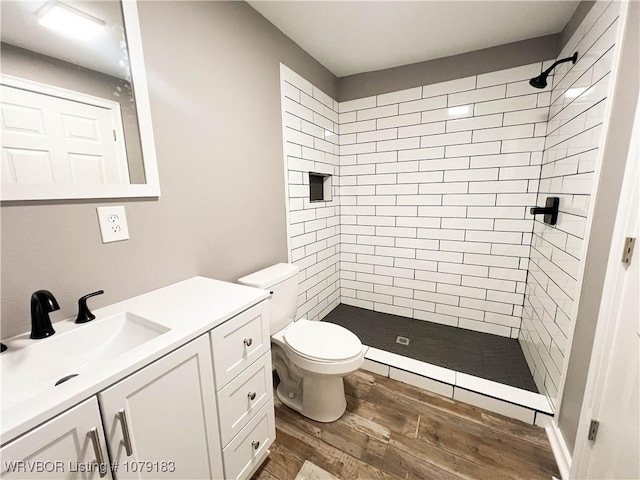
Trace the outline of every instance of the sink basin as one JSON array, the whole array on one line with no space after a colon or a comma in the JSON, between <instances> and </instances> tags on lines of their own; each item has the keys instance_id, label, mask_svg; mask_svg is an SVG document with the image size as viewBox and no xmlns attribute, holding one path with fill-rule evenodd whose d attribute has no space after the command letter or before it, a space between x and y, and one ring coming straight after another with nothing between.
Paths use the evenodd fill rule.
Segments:
<instances>
[{"instance_id":1,"label":"sink basin","mask_svg":"<svg viewBox=\"0 0 640 480\"><path fill-rule=\"evenodd\" d=\"M17 339L9 343L9 349L0 356L1 390L1 408L4 410L55 387L56 383L67 377L72 382L74 374L89 375L92 368L100 366L170 330L163 326L128 312L123 312L112 316L79 325L74 324L69 329L42 340L33 340L26 338ZM54 328L58 329L59 324L54 324Z\"/></svg>"}]
</instances>

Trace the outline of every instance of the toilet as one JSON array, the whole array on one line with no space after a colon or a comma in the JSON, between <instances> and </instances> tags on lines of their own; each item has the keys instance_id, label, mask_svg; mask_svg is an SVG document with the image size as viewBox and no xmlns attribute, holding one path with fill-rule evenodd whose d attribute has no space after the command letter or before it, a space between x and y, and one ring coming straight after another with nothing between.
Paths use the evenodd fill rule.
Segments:
<instances>
[{"instance_id":1,"label":"toilet","mask_svg":"<svg viewBox=\"0 0 640 480\"><path fill-rule=\"evenodd\" d=\"M269 315L272 350L272 361L280 379L276 392L278 399L284 404L311 419L321 422L331 422L340 418L346 409L346 402L343 377L352 373L363 364L365 349L356 335L343 327L331 323L302 319L295 321L298 298L298 267L292 264L280 263L238 279L239 284L267 290L271 293Z\"/></svg>"}]
</instances>

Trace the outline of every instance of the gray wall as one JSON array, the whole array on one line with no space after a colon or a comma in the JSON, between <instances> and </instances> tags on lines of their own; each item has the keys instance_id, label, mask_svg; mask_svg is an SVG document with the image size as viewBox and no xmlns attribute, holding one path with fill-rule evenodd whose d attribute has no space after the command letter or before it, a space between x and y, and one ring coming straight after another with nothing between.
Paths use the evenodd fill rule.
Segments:
<instances>
[{"instance_id":1,"label":"gray wall","mask_svg":"<svg viewBox=\"0 0 640 480\"><path fill-rule=\"evenodd\" d=\"M584 278L578 306L576 326L574 331L565 385L558 418L558 425L571 452L574 446L590 363L604 282L621 185L628 152L635 110L640 89L640 64L638 54L640 50L640 29L639 25L640 7L639 2L630 2L629 16L621 47L621 64L612 106L609 128L603 154L604 159L598 188L597 201L594 207L593 226L588 243ZM610 260L619 262L619 257ZM620 244L620 255L623 248Z\"/></svg>"},{"instance_id":2,"label":"gray wall","mask_svg":"<svg viewBox=\"0 0 640 480\"><path fill-rule=\"evenodd\" d=\"M338 101L344 101L442 82L548 60L555 58L560 49L560 34L555 34L446 57L408 65L343 77L339 78Z\"/></svg>"},{"instance_id":3,"label":"gray wall","mask_svg":"<svg viewBox=\"0 0 640 480\"><path fill-rule=\"evenodd\" d=\"M560 35L561 49L565 46L585 18L588 12L589 12L596 2L588 0L582 0L574 12L571 18L564 28Z\"/></svg>"},{"instance_id":4,"label":"gray wall","mask_svg":"<svg viewBox=\"0 0 640 480\"><path fill-rule=\"evenodd\" d=\"M121 200L113 202L4 202L1 211L1 335L3 339L30 329L29 297L36 289L49 288L59 300L62 309L51 316L55 320L75 315L78 296L104 288L105 294L90 301L91 307L100 307L198 274L231 281L254 270L287 259L279 73L279 62L285 63L335 98L337 79L244 2L138 2L162 192L158 200ZM131 240L102 245L94 207L103 203L125 204Z\"/></svg>"},{"instance_id":5,"label":"gray wall","mask_svg":"<svg viewBox=\"0 0 640 480\"><path fill-rule=\"evenodd\" d=\"M145 183L144 172L136 109L131 84L127 81L54 58L36 53L10 44L0 43L2 73L95 96L120 103L131 183Z\"/></svg>"}]
</instances>

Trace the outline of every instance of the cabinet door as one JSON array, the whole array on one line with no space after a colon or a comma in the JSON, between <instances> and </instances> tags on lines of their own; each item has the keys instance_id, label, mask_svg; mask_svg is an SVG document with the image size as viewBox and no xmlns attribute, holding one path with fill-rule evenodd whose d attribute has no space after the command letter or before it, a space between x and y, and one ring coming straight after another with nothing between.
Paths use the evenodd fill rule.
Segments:
<instances>
[{"instance_id":1,"label":"cabinet door","mask_svg":"<svg viewBox=\"0 0 640 480\"><path fill-rule=\"evenodd\" d=\"M216 389L220 390L245 369L270 349L270 334L267 302L263 301L257 305L243 312L210 331L214 362Z\"/></svg>"},{"instance_id":2,"label":"cabinet door","mask_svg":"<svg viewBox=\"0 0 640 480\"><path fill-rule=\"evenodd\" d=\"M248 424L224 449L223 453L225 465L225 479L230 480L243 480L248 478L248 474L254 470L258 464L262 462L275 438L275 411L272 397L268 402L253 418Z\"/></svg>"},{"instance_id":3,"label":"cabinet door","mask_svg":"<svg viewBox=\"0 0 640 480\"><path fill-rule=\"evenodd\" d=\"M222 458L218 430L217 415L210 346L206 334L155 362L99 394L99 400L106 431L109 450L114 464L113 476L118 479L140 478L157 479L213 479L222 478Z\"/></svg>"},{"instance_id":4,"label":"cabinet door","mask_svg":"<svg viewBox=\"0 0 640 480\"><path fill-rule=\"evenodd\" d=\"M270 350L232 381L219 392L217 397L222 445L226 446L229 442L273 396L273 389L271 355Z\"/></svg>"},{"instance_id":5,"label":"cabinet door","mask_svg":"<svg viewBox=\"0 0 640 480\"><path fill-rule=\"evenodd\" d=\"M108 462L104 433L96 398L92 397L4 446L0 451L2 463L0 479L88 479L111 478Z\"/></svg>"}]
</instances>

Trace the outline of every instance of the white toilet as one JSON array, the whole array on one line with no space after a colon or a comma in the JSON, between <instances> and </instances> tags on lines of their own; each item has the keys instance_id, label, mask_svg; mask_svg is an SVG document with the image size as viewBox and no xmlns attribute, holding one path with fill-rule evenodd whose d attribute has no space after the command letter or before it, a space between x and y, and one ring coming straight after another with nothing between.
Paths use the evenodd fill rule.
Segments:
<instances>
[{"instance_id":1,"label":"white toilet","mask_svg":"<svg viewBox=\"0 0 640 480\"><path fill-rule=\"evenodd\" d=\"M270 301L270 329L272 345L272 361L280 379L276 393L278 398L286 405L307 417L320 422L331 422L340 418L346 409L343 377L357 370L363 364L365 350L357 336L341 326L327 322L309 321L305 319L294 321L297 309L298 293L298 267L292 264L280 263L239 279L238 283L253 287L269 290L272 295Z\"/></svg>"}]
</instances>

